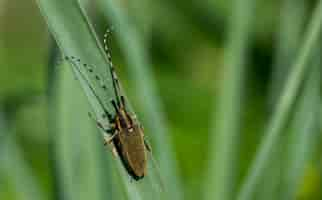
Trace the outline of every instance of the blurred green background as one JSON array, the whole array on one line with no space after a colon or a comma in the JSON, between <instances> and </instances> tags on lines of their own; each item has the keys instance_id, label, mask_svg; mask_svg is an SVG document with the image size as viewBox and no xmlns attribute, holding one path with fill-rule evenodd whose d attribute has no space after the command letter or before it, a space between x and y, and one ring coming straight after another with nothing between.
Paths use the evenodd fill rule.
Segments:
<instances>
[{"instance_id":1,"label":"blurred green background","mask_svg":"<svg viewBox=\"0 0 322 200\"><path fill-rule=\"evenodd\" d=\"M201 1L166 0L161 1L136 0L138 1L121 1L126 10L133 19L134 25L145 38L158 93L169 129L170 139L178 169L177 177L182 181L183 187L184 199L200 199L203 195L209 171L212 167L209 160L210 154L213 148L212 137L215 113L219 110L216 106L222 83L225 59L224 52L228 35L229 21L233 11L234 1L215 0ZM17 190L28 190L30 184L27 180L19 186L15 183L19 178L14 167L17 163L28 170L20 173L29 175L39 186L46 199L59 199L56 188L51 140L56 134L52 128L57 116L50 115L51 101L57 100L50 92L55 86L54 81L69 65L60 65L56 44L49 33L35 1L0 0L0 156L3 157L0 164L0 199L34 199L17 194ZM241 117L239 130L237 158L238 168L233 172L237 178L237 186L241 183L253 158L265 128L270 118L296 56L317 1L284 0L280 1L275 0L265 1L256 1L252 22L249 26L248 50L245 54L246 61L241 90L240 107L237 114ZM299 185L296 189L296 199L322 199L322 179L321 133L322 121L321 114L313 116L317 121L312 129L308 129L312 142L307 146L312 147L306 155ZM301 86L292 110L291 115L281 137L283 143L277 147L273 158L275 165L267 168L267 174L259 184L264 186L257 190L254 199L262 199L263 194L272 195L271 199L283 199L283 180L278 179L290 166L276 163L283 163L286 159L284 154L286 146L292 142L289 136L294 128L293 122L299 106L299 101L305 86ZM125 66L124 56L114 36L112 40L113 58L121 81L130 100L139 116L143 105L137 97L138 93L129 80L129 70ZM96 15L95 9L88 5L92 15L97 18L95 28L102 34L107 25L102 16ZM275 194L265 191L267 182L272 182ZM305 115L303 120L297 121L299 129L305 125ZM321 112L321 100L314 109ZM322 62L320 54L313 58ZM321 88L317 94L321 98ZM11 159L19 160L7 163ZM53 66L53 62L59 63Z\"/></svg>"}]
</instances>

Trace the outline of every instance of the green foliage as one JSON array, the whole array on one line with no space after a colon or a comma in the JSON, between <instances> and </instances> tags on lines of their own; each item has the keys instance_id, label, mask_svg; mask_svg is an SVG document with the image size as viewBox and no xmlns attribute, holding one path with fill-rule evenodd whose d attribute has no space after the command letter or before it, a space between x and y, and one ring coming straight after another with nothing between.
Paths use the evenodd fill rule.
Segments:
<instances>
[{"instance_id":1,"label":"green foliage","mask_svg":"<svg viewBox=\"0 0 322 200\"><path fill-rule=\"evenodd\" d=\"M100 0L37 0L36 2L62 57L76 57L57 65L57 51L49 62L49 77L44 76L45 68L39 64L45 57L44 34L32 34L26 44L19 41L14 45L9 45L1 38L10 38L10 34L0 32L0 75L2 86L0 92L0 199L115 199L119 200L172 199L218 199L222 200L279 199L320 199L322 195L318 188L322 185L321 148L321 44L322 0L315 4L302 1L284 0L282 10L279 2L250 0L190 2L180 0L150 1L146 0L130 1ZM106 21L113 26L116 40L112 40L113 58L131 112L136 115L144 126L147 139L151 142L156 164L150 156L147 176L138 182L131 180L117 157L112 156L110 147L103 147L102 133L86 113L90 112L100 121L105 121L99 97L110 113L115 114L109 100L115 98L106 55L102 47L102 24L106 27ZM19 5L29 11L24 3L1 3L0 14L0 28L10 24L8 31L24 21L4 9L8 5ZM50 96L43 95L44 81L49 78ZM27 45L31 50L21 56L20 50L13 47ZM16 41L19 34L26 41L29 35L16 33L11 36ZM277 39L272 37L274 24L278 24ZM273 58L273 74L269 76L271 55ZM28 25L35 33L41 25ZM10 23L4 23L2 15L10 17ZM89 65L95 73L87 71L83 64ZM107 85L107 92L102 89L102 84ZM96 81L95 74L102 80Z\"/></svg>"},{"instance_id":2,"label":"green foliage","mask_svg":"<svg viewBox=\"0 0 322 200\"><path fill-rule=\"evenodd\" d=\"M0 169L0 177L3 182L1 183L8 187L5 187L0 190L0 197L3 196L12 195L13 200L14 199L29 200L33 199L37 200L41 200L45 197L42 190L33 173L34 173L28 165L22 153L21 149L17 146L15 137L14 136L9 129L8 124L2 111L0 111L0 130L1 128L0 137L0 160L1 164ZM2 189L7 189L11 186L13 189L12 194L9 192Z\"/></svg>"},{"instance_id":3,"label":"green foliage","mask_svg":"<svg viewBox=\"0 0 322 200\"><path fill-rule=\"evenodd\" d=\"M39 5L45 16L56 41L64 54L70 57L73 56L80 60L80 62L71 60L72 68L76 77L80 82L88 98L94 112L98 121L103 121L103 109L97 98L99 97L105 107L112 109L109 100L115 98L111 79L108 75L108 63L104 54L103 54L91 25L87 21L88 19L85 12L77 2L63 2L58 5L56 1L39 1ZM61 103L62 107L61 112L63 117L59 117L62 128L57 130L64 137L59 137L58 144L55 149L58 150L58 156L59 166L63 166L60 171L65 178L68 177L66 183L67 192L65 192L67 199L80 198L75 191L84 191L78 187L74 188L74 183L77 182L78 178L87 177L86 174L91 174L92 178L91 182L87 180L84 183L90 184L93 189L88 195L94 197L95 195L98 199L106 197L100 188L107 184L99 184L104 180L109 180L109 173L103 173L106 169L98 163L100 156L97 152L87 156L81 151L89 152L82 150L76 151L77 148L72 145L76 138L78 146L82 148L81 144L86 144L86 148L101 146L97 144L90 145L90 138L95 138L92 134L88 134L93 131L86 126L86 119L72 116L78 116L81 109L72 110L75 103L74 97L79 101L83 98L77 96L76 90L71 88L67 88L65 93L56 95L62 97ZM158 178L155 174L159 172L152 172L158 168L150 167L150 177L136 184L128 184L128 177L123 177L124 183L124 190L128 192L128 199L134 199L151 198L154 196L159 196L160 190L159 181L154 179ZM94 69L95 73L103 78L105 84L107 85L108 89L105 93L99 92L101 82L91 80L92 74L83 68L83 63L87 64ZM81 154L83 158L87 158L90 160L83 159L81 164L74 162ZM82 166L83 170L74 175L77 166ZM98 55L93 57L87 56L89 53ZM82 131L87 137L82 139L81 135ZM89 87L89 83L93 88L98 96L93 93L92 88ZM73 86L70 82L63 85ZM82 104L78 104L81 108L86 109ZM82 128L78 129L78 124L82 124ZM81 22L75 26L74 21ZM86 167L85 163L94 165ZM118 167L122 173L124 168ZM75 155L75 151L80 153L80 155ZM74 122L67 119L76 119ZM62 7L71 9L63 10ZM69 30L63 29L70 26ZM72 102L70 106L67 101ZM74 134L67 134L72 131ZM74 33L78 37L73 37ZM122 176L127 176L123 173ZM84 195L80 195L85 198Z\"/></svg>"},{"instance_id":4,"label":"green foliage","mask_svg":"<svg viewBox=\"0 0 322 200\"><path fill-rule=\"evenodd\" d=\"M313 54L318 48L317 44L321 37L320 35L322 22L322 1L319 1L311 20L307 33L304 39L304 43L300 48L297 59L295 61L288 78L281 96L271 120L267 127L265 136L263 138L254 160L249 170L249 175L246 179L240 190L238 197L239 200L245 200L250 199L256 187L258 180L263 173L264 175L264 170L266 163L271 155L274 148L274 145L278 143L280 136L288 118L293 104L302 82L310 65L308 62L312 58Z\"/></svg>"},{"instance_id":5,"label":"green foliage","mask_svg":"<svg viewBox=\"0 0 322 200\"><path fill-rule=\"evenodd\" d=\"M224 58L224 69L222 73L223 78L216 107L218 108L215 118L215 125L214 136L212 136L213 149L211 155L209 170L210 182L206 184L207 191L206 192L207 196L206 199L226 200L234 198L234 191L236 187L236 173L232 173L237 170L237 159L236 154L238 151L238 139L240 136L240 127L242 100L243 87L246 61L245 60L248 54L249 40L246 39L250 37L254 10L254 1L245 1L241 0L236 2L230 21L226 50Z\"/></svg>"}]
</instances>

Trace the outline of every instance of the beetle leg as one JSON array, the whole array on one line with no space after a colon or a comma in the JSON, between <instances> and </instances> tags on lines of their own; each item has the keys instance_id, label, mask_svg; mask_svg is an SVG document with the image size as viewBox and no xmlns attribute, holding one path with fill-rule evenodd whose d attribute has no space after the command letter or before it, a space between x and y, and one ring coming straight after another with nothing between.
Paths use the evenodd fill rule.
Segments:
<instances>
[{"instance_id":1,"label":"beetle leg","mask_svg":"<svg viewBox=\"0 0 322 200\"><path fill-rule=\"evenodd\" d=\"M92 113L88 113L89 117L94 121L95 121L96 124L103 132L112 134L113 133L115 132L115 125L112 124L111 128L107 129L97 120L90 114Z\"/></svg>"},{"instance_id":2,"label":"beetle leg","mask_svg":"<svg viewBox=\"0 0 322 200\"><path fill-rule=\"evenodd\" d=\"M104 136L104 146L111 143L114 138L118 133L116 130L115 133L111 136Z\"/></svg>"},{"instance_id":3,"label":"beetle leg","mask_svg":"<svg viewBox=\"0 0 322 200\"><path fill-rule=\"evenodd\" d=\"M119 113L119 107L117 106L119 106L117 102L114 101L116 100L111 100L111 104L112 104L114 108L116 113Z\"/></svg>"},{"instance_id":4,"label":"beetle leg","mask_svg":"<svg viewBox=\"0 0 322 200\"><path fill-rule=\"evenodd\" d=\"M116 149L113 143L112 142L113 138L116 136L117 132L115 133L113 133L115 134L109 137L108 136L104 136L104 146L108 146L114 157L118 157L118 154Z\"/></svg>"},{"instance_id":5,"label":"beetle leg","mask_svg":"<svg viewBox=\"0 0 322 200\"><path fill-rule=\"evenodd\" d=\"M144 137L144 144L147 150L151 153L152 151L152 149L150 145L146 139Z\"/></svg>"},{"instance_id":6,"label":"beetle leg","mask_svg":"<svg viewBox=\"0 0 322 200\"><path fill-rule=\"evenodd\" d=\"M112 150L112 153L114 157L118 157L118 154L115 147L113 145L111 152Z\"/></svg>"}]
</instances>

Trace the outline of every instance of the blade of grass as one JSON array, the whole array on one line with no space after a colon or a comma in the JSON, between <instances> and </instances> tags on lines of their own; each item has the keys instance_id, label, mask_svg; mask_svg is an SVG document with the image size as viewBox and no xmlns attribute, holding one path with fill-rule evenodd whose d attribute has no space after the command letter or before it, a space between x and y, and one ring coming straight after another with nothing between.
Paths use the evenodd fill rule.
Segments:
<instances>
[{"instance_id":1,"label":"blade of grass","mask_svg":"<svg viewBox=\"0 0 322 200\"><path fill-rule=\"evenodd\" d=\"M286 172L284 176L284 185L285 189L283 195L283 199L295 199L296 190L297 190L303 177L306 164L312 159L312 153L315 148L317 136L319 131L318 128L319 110L321 75L321 64L320 59L321 51L316 51L315 56L315 61L311 63L315 66L313 66L308 79L306 82L304 90L302 95L299 101L299 106L294 118L291 129L291 134L288 140L290 144L288 146L286 158L288 165L284 166L287 168Z\"/></svg>"},{"instance_id":2,"label":"blade of grass","mask_svg":"<svg viewBox=\"0 0 322 200\"><path fill-rule=\"evenodd\" d=\"M320 97L320 111L319 120L320 124L319 122L320 128L320 132L322 137L322 102Z\"/></svg>"},{"instance_id":3,"label":"blade of grass","mask_svg":"<svg viewBox=\"0 0 322 200\"><path fill-rule=\"evenodd\" d=\"M72 75L71 70L64 70L60 74L55 95L57 103L55 116L57 117L57 123L58 127L56 131L55 140L55 145L60 182L62 195L65 199L75 199L79 200L84 199L111 199L115 198L113 195L111 175L111 168L104 161L104 155L103 146L96 128L90 120L87 115L89 108L84 96ZM107 158L112 155L106 155Z\"/></svg>"},{"instance_id":4,"label":"blade of grass","mask_svg":"<svg viewBox=\"0 0 322 200\"><path fill-rule=\"evenodd\" d=\"M227 48L224 59L225 64L222 73L223 78L220 91L219 92L217 105L218 111L215 116L215 127L211 142L212 149L211 152L209 170L208 181L205 188L206 199L226 200L233 199L235 184L235 175L234 173L236 165L235 161L237 149L240 125L240 120L241 100L245 66L245 60L247 53L247 48L251 31L250 30L255 1L250 0L246 1L242 0L236 0L234 3L233 15L231 16L228 37Z\"/></svg>"},{"instance_id":5,"label":"blade of grass","mask_svg":"<svg viewBox=\"0 0 322 200\"><path fill-rule=\"evenodd\" d=\"M48 26L62 53L67 56L73 56L80 59L81 63L90 65L94 68L95 72L103 78L107 86L106 98L110 99L114 98L114 94L110 75L107 69L108 63L101 46L98 45L97 40L93 32L88 25L76 0L67 1L61 0L38 0L37 2L42 14L46 20ZM93 109L100 113L96 113L98 118L101 119L102 109L92 102ZM80 64L80 68L86 76L90 77L89 72L83 70L82 66ZM106 106L113 110L110 104L106 104Z\"/></svg>"},{"instance_id":6,"label":"blade of grass","mask_svg":"<svg viewBox=\"0 0 322 200\"><path fill-rule=\"evenodd\" d=\"M276 101L280 95L281 86L283 86L285 81L285 76L283 76L289 72L290 65L292 64L292 60L296 55L296 50L299 46L299 42L302 38L303 29L307 11L307 2L303 1L285 0L283 3L280 16L281 20L278 29L277 39L276 52L274 61L272 79L269 91L270 95L269 94L270 99L269 101L271 105L275 105Z\"/></svg>"},{"instance_id":7,"label":"blade of grass","mask_svg":"<svg viewBox=\"0 0 322 200\"><path fill-rule=\"evenodd\" d=\"M7 177L0 177L2 181L3 180L8 180L9 187L13 187L14 197L18 200L40 200L45 199L45 195L40 187L40 185L35 178L33 173L30 167L26 162L19 147L16 145L14 136L12 134L12 130L10 130L6 122L3 114L0 109L0 164L0 174ZM1 184L5 184L3 181Z\"/></svg>"},{"instance_id":8,"label":"blade of grass","mask_svg":"<svg viewBox=\"0 0 322 200\"><path fill-rule=\"evenodd\" d=\"M112 21L114 25L118 25L116 29L118 40L123 51L126 57L127 65L129 68L131 77L132 77L140 102L142 102L142 108L143 114L142 118L149 133L153 143L153 151L160 162L160 168L166 190L164 198L171 199L183 199L182 187L179 179L177 175L177 165L176 165L170 140L168 136L169 131L166 125L161 103L156 91L152 72L149 66L151 65L147 55L144 38L141 37L135 28L130 22L129 18L121 8L113 0L98 0L103 13Z\"/></svg>"},{"instance_id":9,"label":"blade of grass","mask_svg":"<svg viewBox=\"0 0 322 200\"><path fill-rule=\"evenodd\" d=\"M55 142L57 150L58 171L60 172L60 177L63 195L67 199L92 198L99 199L103 199L112 193L105 194L111 186L106 182L103 181L109 179L103 175L107 174L109 169L100 162L99 145L96 132L91 129L88 123L87 113L83 109L87 109L81 101L83 97L76 92L73 92L74 87L66 88L70 82L66 81L65 87L68 92L62 95L65 99L62 99L61 109L63 114L59 116L61 130L58 130ZM36 1L60 49L65 55L78 57L84 63L89 63L95 66L106 66L106 62L97 45L96 41L84 20L78 5L77 1L51 0ZM102 110L95 104L95 100L92 98L91 102L97 115L101 116ZM82 165L77 165L77 161L80 155L81 150L86 152L81 160ZM109 87L110 98L113 98L113 90ZM108 73L103 70L97 69L99 74ZM103 78L107 81L112 81L106 74ZM86 194L79 196L80 191L88 191ZM79 108L73 107L79 100ZM85 151L86 147L93 151ZM85 112L80 114L81 109ZM106 169L105 173L102 172Z\"/></svg>"},{"instance_id":10,"label":"blade of grass","mask_svg":"<svg viewBox=\"0 0 322 200\"><path fill-rule=\"evenodd\" d=\"M277 32L277 39L276 50L273 67L273 71L269 91L269 107L273 107L281 93L281 89L285 82L286 76L285 76L289 71L292 60L295 55L299 42L302 38L302 34L304 27L304 22L306 18L307 6L307 2L303 1L286 0L282 3L282 7L280 11L280 23ZM282 192L281 187L283 174L286 174L282 170L288 170L287 167L282 168L284 164L283 159L285 147L288 141L288 136L286 136L281 138L281 140L274 149L273 155L272 155L268 165L265 168L265 173L260 185L258 187L258 199L264 200L279 199L278 195Z\"/></svg>"},{"instance_id":11,"label":"blade of grass","mask_svg":"<svg viewBox=\"0 0 322 200\"><path fill-rule=\"evenodd\" d=\"M271 120L268 125L267 129L254 159L250 166L248 174L240 189L237 200L249 200L253 194L260 177L263 173L263 170L266 166L274 146L278 142L281 131L287 120L297 93L308 67L308 62L312 56L312 53L315 48L317 43L319 43L322 20L322 1L319 1L315 10L310 24L308 28L308 32L306 33L304 42L300 49L294 65L291 70L284 89Z\"/></svg>"}]
</instances>

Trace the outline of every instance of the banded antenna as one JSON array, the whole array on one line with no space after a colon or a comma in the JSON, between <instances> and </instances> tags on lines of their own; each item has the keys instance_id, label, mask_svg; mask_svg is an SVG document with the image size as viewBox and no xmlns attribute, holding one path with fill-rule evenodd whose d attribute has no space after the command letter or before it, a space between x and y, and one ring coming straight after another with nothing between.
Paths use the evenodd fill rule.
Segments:
<instances>
[{"instance_id":1,"label":"banded antenna","mask_svg":"<svg viewBox=\"0 0 322 200\"><path fill-rule=\"evenodd\" d=\"M125 107L124 97L121 95L119 94L121 93L119 81L113 64L111 55L111 51L108 44L108 40L112 32L110 29L107 29L104 35L103 44L104 42L104 50L107 56L108 60L109 69L112 79L113 86L116 97L117 104L120 108L121 106Z\"/></svg>"},{"instance_id":2,"label":"banded antenna","mask_svg":"<svg viewBox=\"0 0 322 200\"><path fill-rule=\"evenodd\" d=\"M79 68L77 64L81 64L80 59L76 59L75 57L71 56L72 57L65 56L65 59L71 61L75 66L75 68L80 75L84 80L88 86L90 90L95 97L102 108L104 112L104 113L108 118L111 123L112 120L112 116L106 109L103 103L103 102L97 94L89 81L83 73ZM83 64L84 67L87 67L87 64ZM91 72L93 72L93 70L91 69L88 70ZM100 78L96 75L95 77L99 79ZM104 84L102 87L105 88L106 88Z\"/></svg>"}]
</instances>

